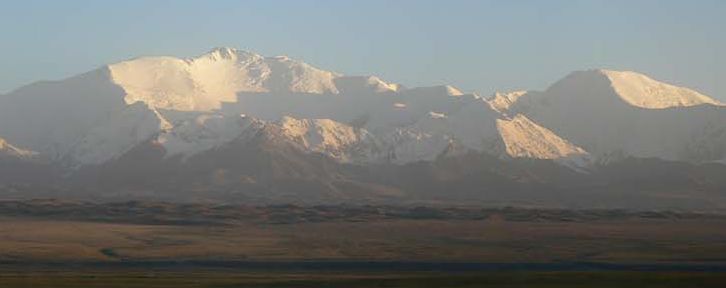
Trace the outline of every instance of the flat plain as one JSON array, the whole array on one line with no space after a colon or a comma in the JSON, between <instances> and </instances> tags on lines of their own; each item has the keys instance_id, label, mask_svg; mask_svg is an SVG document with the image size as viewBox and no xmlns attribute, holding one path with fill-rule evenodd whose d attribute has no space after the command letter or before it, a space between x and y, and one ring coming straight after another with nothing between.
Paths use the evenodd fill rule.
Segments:
<instances>
[{"instance_id":1,"label":"flat plain","mask_svg":"<svg viewBox=\"0 0 726 288\"><path fill-rule=\"evenodd\" d=\"M726 279L726 219L720 215L667 212L588 211L524 209L353 207L309 207L287 206L249 207L190 207L167 204L110 204L100 207L90 204L43 202L2 202L0 225L0 287L583 287L722 287ZM99 208L108 213L85 213Z\"/></svg>"}]
</instances>

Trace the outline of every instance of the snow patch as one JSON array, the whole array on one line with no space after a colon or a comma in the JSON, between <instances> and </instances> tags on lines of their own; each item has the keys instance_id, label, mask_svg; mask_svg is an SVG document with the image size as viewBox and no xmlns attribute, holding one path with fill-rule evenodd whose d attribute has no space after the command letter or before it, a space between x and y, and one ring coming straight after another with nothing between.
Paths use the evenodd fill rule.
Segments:
<instances>
[{"instance_id":1,"label":"snow patch","mask_svg":"<svg viewBox=\"0 0 726 288\"><path fill-rule=\"evenodd\" d=\"M506 148L507 154L513 157L518 157L542 159L556 159L568 157L575 155L587 155L586 151L561 138L551 131L534 123L523 115L520 114L510 119L497 119L496 124L503 141Z\"/></svg>"},{"instance_id":2,"label":"snow patch","mask_svg":"<svg viewBox=\"0 0 726 288\"><path fill-rule=\"evenodd\" d=\"M442 113L439 113L431 111L430 113L429 111L429 116L433 119L443 119L447 118L446 114Z\"/></svg>"},{"instance_id":3,"label":"snow patch","mask_svg":"<svg viewBox=\"0 0 726 288\"><path fill-rule=\"evenodd\" d=\"M38 153L30 150L21 149L10 144L4 139L0 138L0 155L7 155L12 157L25 158L30 158L34 157L38 155Z\"/></svg>"},{"instance_id":4,"label":"snow patch","mask_svg":"<svg viewBox=\"0 0 726 288\"><path fill-rule=\"evenodd\" d=\"M359 158L362 155L353 155L352 152L362 152L368 156L375 147L375 142L372 135L362 129L357 129L347 125L328 119L296 119L291 117L285 116L279 122L283 132L289 139L292 139L308 151L325 154L341 162L348 162L355 158ZM360 151L359 147L368 149L362 149L367 151Z\"/></svg>"}]
</instances>

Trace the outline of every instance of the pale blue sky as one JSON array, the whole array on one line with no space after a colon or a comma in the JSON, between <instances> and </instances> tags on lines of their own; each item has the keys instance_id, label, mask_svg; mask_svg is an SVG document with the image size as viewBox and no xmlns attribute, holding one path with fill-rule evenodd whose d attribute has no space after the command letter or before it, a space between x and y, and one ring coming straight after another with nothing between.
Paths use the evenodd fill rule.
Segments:
<instances>
[{"instance_id":1,"label":"pale blue sky","mask_svg":"<svg viewBox=\"0 0 726 288\"><path fill-rule=\"evenodd\" d=\"M300 59L322 68L350 75L378 75L387 80L413 86L450 83L462 89L487 95L497 90L526 89L542 89L571 71L594 68L640 71L660 80L690 87L726 101L726 1L650 1L646 0L598 1L401 1L304 1L151 1L33 1L2 1L0 15L0 92L6 92L33 81L59 79L90 70L105 64L143 55L195 56L217 46L230 46L272 56L283 54Z\"/></svg>"}]
</instances>

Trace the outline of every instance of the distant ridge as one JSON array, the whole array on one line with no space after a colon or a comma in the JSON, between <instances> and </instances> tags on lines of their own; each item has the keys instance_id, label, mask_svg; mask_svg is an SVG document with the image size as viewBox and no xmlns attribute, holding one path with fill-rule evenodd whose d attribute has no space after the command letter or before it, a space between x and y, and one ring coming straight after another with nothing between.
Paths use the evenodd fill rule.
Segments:
<instances>
[{"instance_id":1,"label":"distant ridge","mask_svg":"<svg viewBox=\"0 0 726 288\"><path fill-rule=\"evenodd\" d=\"M552 200L532 192L544 188L568 194L577 189L596 191L602 187L617 187L623 191L635 191L646 186L656 190L672 187L685 190L718 191L723 183L713 176L726 160L726 105L693 90L659 82L641 74L627 71L595 70L573 72L543 91L519 91L495 94L490 99L449 86L405 87L374 76L349 76L327 70L284 56L269 57L231 48L216 48L195 58L143 57L108 65L68 79L30 84L0 97L0 138L0 154L13 161L43 161L57 173L56 183L127 193L155 194L159 191L192 189L197 197L208 198L207 193L222 193L228 197L272 198L311 199L413 199L412 191L452 190L450 195L437 195L434 199L479 199L485 195L491 199L527 201ZM680 182L667 185L658 182L655 175ZM607 170L625 164L619 171ZM631 175L618 172L633 169ZM665 170L653 169L661 164Z\"/></svg>"}]
</instances>

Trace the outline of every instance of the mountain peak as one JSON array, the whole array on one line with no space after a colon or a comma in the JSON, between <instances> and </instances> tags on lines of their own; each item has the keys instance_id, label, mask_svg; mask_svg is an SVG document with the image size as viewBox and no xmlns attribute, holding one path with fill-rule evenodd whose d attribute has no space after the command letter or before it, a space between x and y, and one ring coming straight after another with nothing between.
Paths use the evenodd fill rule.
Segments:
<instances>
[{"instance_id":1,"label":"mountain peak","mask_svg":"<svg viewBox=\"0 0 726 288\"><path fill-rule=\"evenodd\" d=\"M236 48L226 47L214 47L207 53L210 54L230 55L232 55L237 54L238 50Z\"/></svg>"},{"instance_id":2,"label":"mountain peak","mask_svg":"<svg viewBox=\"0 0 726 288\"><path fill-rule=\"evenodd\" d=\"M206 58L210 58L216 60L227 60L250 59L263 59L263 56L253 52L238 49L229 47L215 47L208 52L195 59Z\"/></svg>"},{"instance_id":3,"label":"mountain peak","mask_svg":"<svg viewBox=\"0 0 726 288\"><path fill-rule=\"evenodd\" d=\"M691 89L677 86L655 80L647 75L631 71L621 71L602 69L591 70L574 72L564 79L578 79L582 80L587 78L593 80L597 78L607 80L614 91L622 100L631 105L636 107L648 109L661 109L677 107L687 107L701 105L711 105L722 106L725 105L716 100Z\"/></svg>"},{"instance_id":4,"label":"mountain peak","mask_svg":"<svg viewBox=\"0 0 726 288\"><path fill-rule=\"evenodd\" d=\"M221 108L222 103L232 103L237 101L238 93L244 92L257 93L271 92L323 94L328 93L338 93L333 81L339 74L319 69L303 62L283 57L267 57L251 52L220 46L197 58L183 59L172 57L151 57L139 58L114 64L108 66L114 83L121 87L126 95L124 99L127 105L141 101L154 108L188 111L208 111Z\"/></svg>"},{"instance_id":5,"label":"mountain peak","mask_svg":"<svg viewBox=\"0 0 726 288\"><path fill-rule=\"evenodd\" d=\"M445 85L444 88L446 90L446 94L450 96L461 96L465 94L462 92L457 88L453 86L449 85Z\"/></svg>"},{"instance_id":6,"label":"mountain peak","mask_svg":"<svg viewBox=\"0 0 726 288\"><path fill-rule=\"evenodd\" d=\"M521 89L520 91L506 92L496 92L487 100L493 108L500 112L504 113L509 110L511 106L515 104L518 100L520 98L529 92Z\"/></svg>"}]
</instances>

